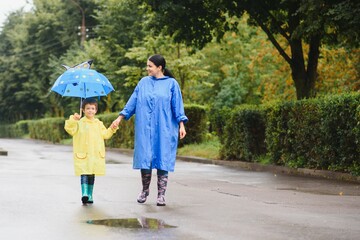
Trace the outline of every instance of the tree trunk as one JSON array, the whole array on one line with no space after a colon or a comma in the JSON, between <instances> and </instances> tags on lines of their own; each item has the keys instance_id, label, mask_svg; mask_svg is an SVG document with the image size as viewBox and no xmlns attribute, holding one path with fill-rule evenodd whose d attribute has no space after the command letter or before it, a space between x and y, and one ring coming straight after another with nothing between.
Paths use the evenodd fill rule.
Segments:
<instances>
[{"instance_id":1,"label":"tree trunk","mask_svg":"<svg viewBox=\"0 0 360 240\"><path fill-rule=\"evenodd\" d=\"M290 41L291 53L292 53L290 66L292 73L292 77L295 84L297 98L298 100L306 98L310 98L315 96L315 82L317 78L317 70L319 54L320 42L320 36L313 36L310 41L308 57L308 63L306 67L305 64L304 55L301 40L294 40Z\"/></svg>"},{"instance_id":2,"label":"tree trunk","mask_svg":"<svg viewBox=\"0 0 360 240\"><path fill-rule=\"evenodd\" d=\"M291 62L290 64L292 77L295 84L297 99L301 99L306 98L308 97L308 93L305 86L306 86L305 82L307 81L306 78L305 64L304 61L302 44L301 40L292 40L291 42L290 40L291 54Z\"/></svg>"}]
</instances>

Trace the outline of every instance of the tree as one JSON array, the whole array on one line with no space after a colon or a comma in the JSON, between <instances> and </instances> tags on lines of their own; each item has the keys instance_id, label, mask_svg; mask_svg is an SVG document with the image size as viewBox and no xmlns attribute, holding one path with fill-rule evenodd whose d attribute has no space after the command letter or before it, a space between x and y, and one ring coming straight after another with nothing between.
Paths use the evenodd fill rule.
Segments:
<instances>
[{"instance_id":1,"label":"tree","mask_svg":"<svg viewBox=\"0 0 360 240\"><path fill-rule=\"evenodd\" d=\"M264 31L271 42L290 67L298 100L315 96L314 88L317 77L318 62L320 54L320 46L324 43L340 43L349 46L358 46L360 34L360 3L349 0L243 0L236 1L230 0L171 0L167 1L151 0L140 1L146 2L156 14L153 23L154 28L165 32L173 36L175 41L182 42L201 48L215 37L221 38L225 31L235 28L236 24L226 21L228 16L241 16L246 12L250 15L249 23L257 25ZM304 51L303 43L309 43L308 53ZM279 42L279 37L285 40ZM282 46L281 42L286 42Z\"/></svg>"},{"instance_id":2,"label":"tree","mask_svg":"<svg viewBox=\"0 0 360 240\"><path fill-rule=\"evenodd\" d=\"M10 14L0 34L0 63L1 67L0 76L1 81L0 88L0 120L7 121L15 121L23 119L27 119L43 117L52 106L48 101L49 91L54 80L49 77L55 71L54 66L49 66L49 59L53 57L57 58L66 51L72 45L80 40L77 34L78 31L77 26L80 22L78 9L70 1L52 0L33 0L34 5L33 9L29 12L18 11ZM87 17L87 22L95 24L90 10L94 7L93 1L89 1L81 0L80 2L85 9L89 9L89 14ZM59 62L58 67L63 63Z\"/></svg>"}]
</instances>

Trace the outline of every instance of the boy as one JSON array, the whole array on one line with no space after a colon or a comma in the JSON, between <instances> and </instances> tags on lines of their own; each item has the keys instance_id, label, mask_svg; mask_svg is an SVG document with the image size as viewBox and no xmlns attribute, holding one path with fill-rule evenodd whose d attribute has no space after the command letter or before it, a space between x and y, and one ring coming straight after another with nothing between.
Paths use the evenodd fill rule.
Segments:
<instances>
[{"instance_id":1,"label":"boy","mask_svg":"<svg viewBox=\"0 0 360 240\"><path fill-rule=\"evenodd\" d=\"M95 175L105 175L105 146L104 139L109 139L117 131L118 127L113 124L108 128L105 127L103 123L99 119L95 118L98 108L97 99L89 98L83 100L82 106L82 110L85 116L81 118L81 114L75 113L69 117L69 119L65 121L65 127L66 132L73 136L73 154L75 173L76 176L81 176L82 204L93 204L93 191Z\"/></svg>"}]
</instances>

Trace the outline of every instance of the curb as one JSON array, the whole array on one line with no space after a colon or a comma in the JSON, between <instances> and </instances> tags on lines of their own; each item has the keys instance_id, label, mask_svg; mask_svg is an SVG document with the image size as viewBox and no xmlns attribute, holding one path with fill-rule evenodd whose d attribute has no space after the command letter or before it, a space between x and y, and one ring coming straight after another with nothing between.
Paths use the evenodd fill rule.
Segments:
<instances>
[{"instance_id":1,"label":"curb","mask_svg":"<svg viewBox=\"0 0 360 240\"><path fill-rule=\"evenodd\" d=\"M0 149L0 156L7 156L8 154L9 153L1 148Z\"/></svg>"},{"instance_id":2,"label":"curb","mask_svg":"<svg viewBox=\"0 0 360 240\"><path fill-rule=\"evenodd\" d=\"M177 159L184 161L190 162L194 162L208 164L218 165L236 168L245 169L253 171L258 171L271 172L281 174L293 175L300 176L305 176L335 180L347 181L351 182L360 183L360 176L354 176L350 174L346 173L342 173L330 171L300 168L291 168L283 166L267 165L256 163L237 161L214 160L196 157L177 156Z\"/></svg>"}]
</instances>

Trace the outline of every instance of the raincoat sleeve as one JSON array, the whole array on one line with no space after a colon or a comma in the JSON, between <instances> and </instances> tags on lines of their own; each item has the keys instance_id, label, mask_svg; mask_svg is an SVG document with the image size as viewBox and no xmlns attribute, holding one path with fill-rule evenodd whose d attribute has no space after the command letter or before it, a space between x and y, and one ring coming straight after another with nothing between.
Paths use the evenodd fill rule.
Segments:
<instances>
[{"instance_id":1,"label":"raincoat sleeve","mask_svg":"<svg viewBox=\"0 0 360 240\"><path fill-rule=\"evenodd\" d=\"M112 127L106 128L101 120L100 122L99 120L99 124L100 126L101 132L103 139L110 139L113 135L119 128L118 127L115 129L110 128Z\"/></svg>"},{"instance_id":2,"label":"raincoat sleeve","mask_svg":"<svg viewBox=\"0 0 360 240\"><path fill-rule=\"evenodd\" d=\"M74 120L73 115L71 115L68 120L65 121L65 125L64 128L66 132L72 136L74 136L78 131L78 121Z\"/></svg>"},{"instance_id":3,"label":"raincoat sleeve","mask_svg":"<svg viewBox=\"0 0 360 240\"><path fill-rule=\"evenodd\" d=\"M185 123L189 120L188 119L185 114L182 96L179 85L178 84L176 80L175 79L174 84L172 90L172 94L171 105L173 114L175 117L177 122L180 123L181 121Z\"/></svg>"},{"instance_id":4,"label":"raincoat sleeve","mask_svg":"<svg viewBox=\"0 0 360 240\"><path fill-rule=\"evenodd\" d=\"M124 108L119 114L119 115L123 115L125 120L126 120L130 119L133 114L135 113L139 89L139 84L138 84L135 89L128 101Z\"/></svg>"}]
</instances>

